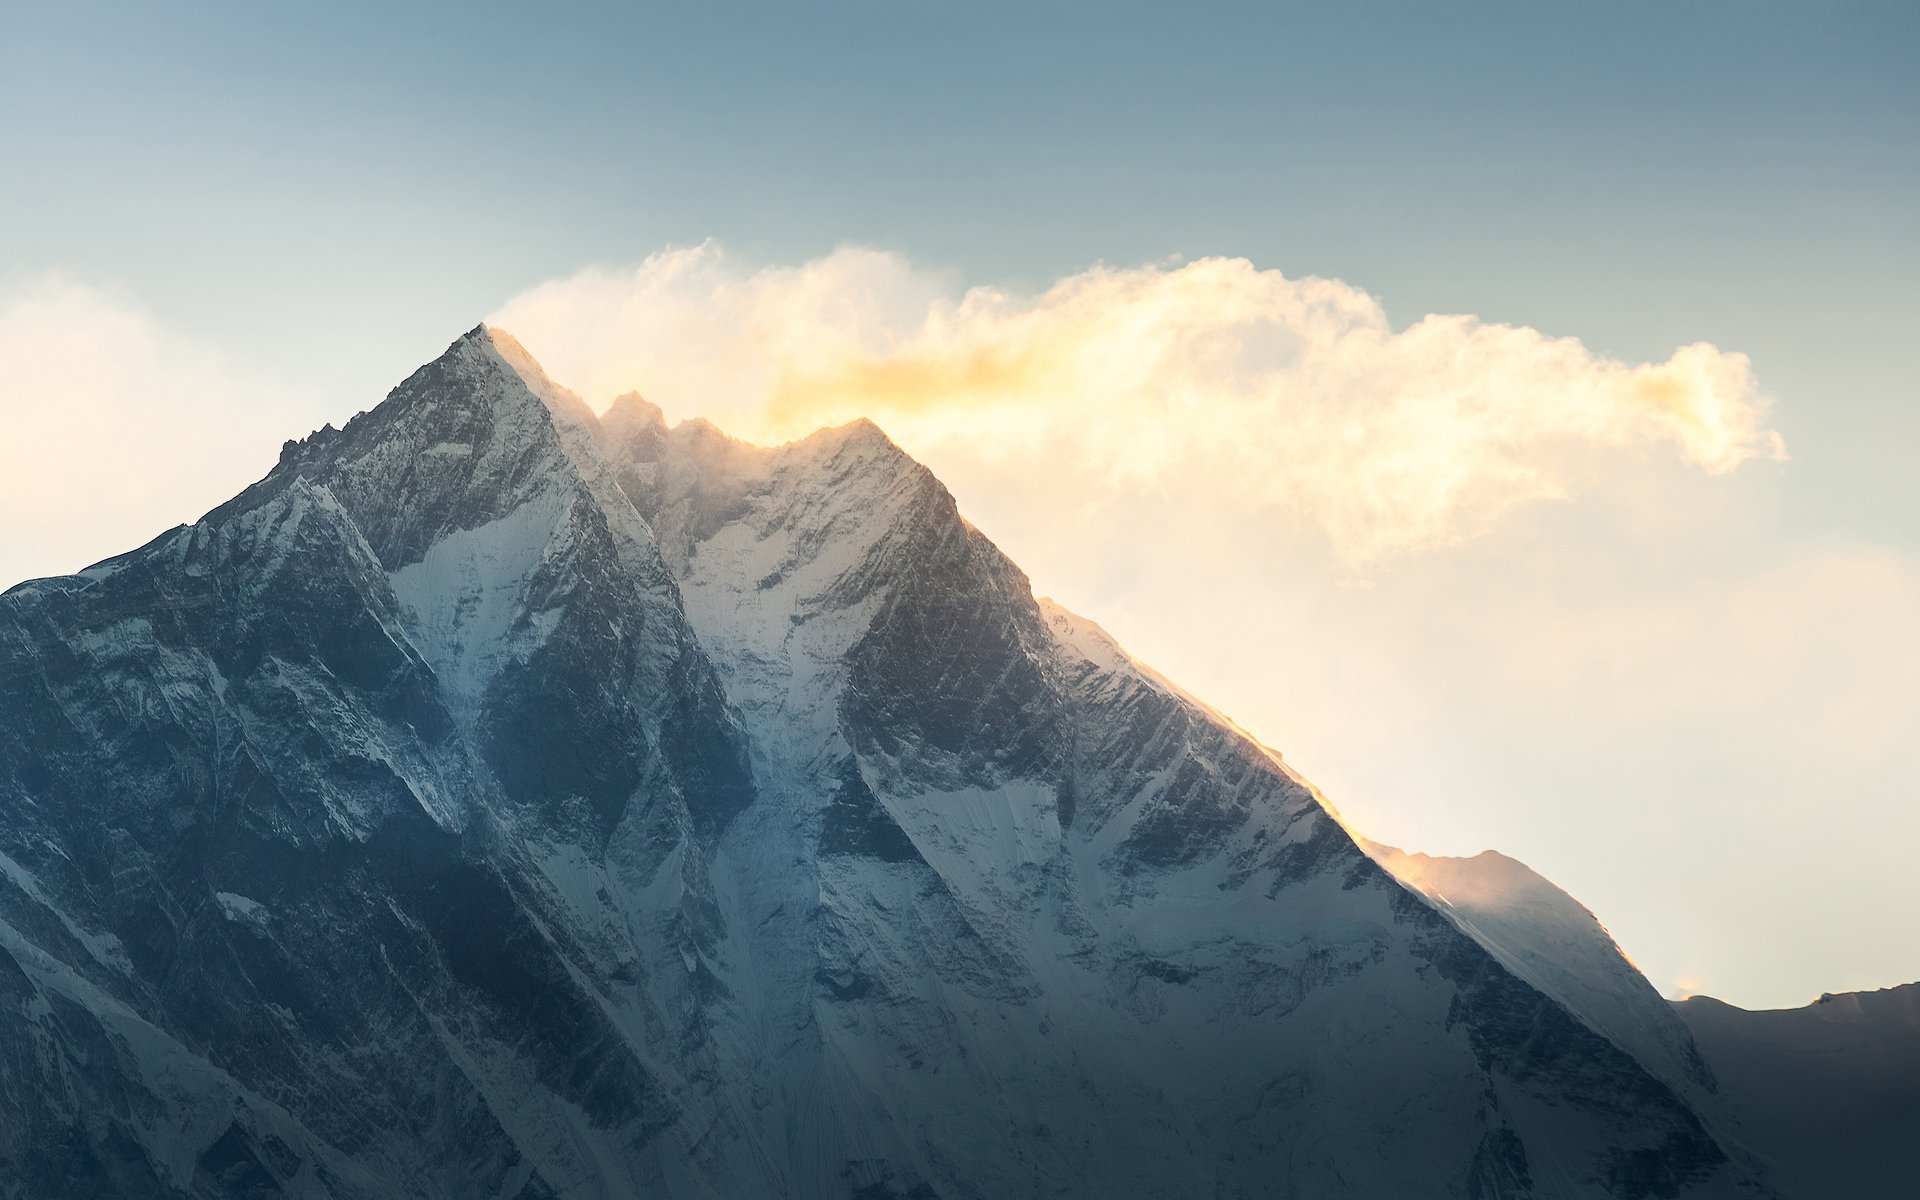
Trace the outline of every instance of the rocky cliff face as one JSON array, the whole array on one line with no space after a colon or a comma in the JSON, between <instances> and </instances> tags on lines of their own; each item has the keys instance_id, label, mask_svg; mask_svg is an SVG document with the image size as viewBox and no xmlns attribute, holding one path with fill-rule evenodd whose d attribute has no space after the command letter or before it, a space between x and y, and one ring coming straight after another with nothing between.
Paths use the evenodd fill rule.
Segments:
<instances>
[{"instance_id":1,"label":"rocky cliff face","mask_svg":"<svg viewBox=\"0 0 1920 1200\"><path fill-rule=\"evenodd\" d=\"M1033 597L1022 573L959 516L941 484L865 422L770 450L737 443L698 421L669 428L637 397L597 418L500 334L477 329L350 425L290 445L271 475L202 521L76 576L27 583L0 598L0 1187L9 1195L452 1197L1034 1196L1693 1197L1762 1194L1670 1081L1372 860L1279 758L1130 660L1094 625Z\"/></svg>"}]
</instances>

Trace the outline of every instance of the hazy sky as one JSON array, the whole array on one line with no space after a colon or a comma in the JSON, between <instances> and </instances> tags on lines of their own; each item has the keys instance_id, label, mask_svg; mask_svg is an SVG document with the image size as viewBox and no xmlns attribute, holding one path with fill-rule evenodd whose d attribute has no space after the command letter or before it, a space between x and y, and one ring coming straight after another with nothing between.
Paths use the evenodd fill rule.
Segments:
<instances>
[{"instance_id":1,"label":"hazy sky","mask_svg":"<svg viewBox=\"0 0 1920 1200\"><path fill-rule=\"evenodd\" d=\"M717 6L60 5L8 10L0 53L0 582L77 567L197 514L270 466L280 440L361 409L480 318L496 319L594 403L636 386L668 409L764 436L869 408L1047 590L1289 755L1367 833L1418 850L1512 852L1587 902L1655 981L1761 1007L1920 978L1920 889L1909 864L1920 837L1920 416L1911 357L1920 272L1920 8L1741 2L1643 5Z\"/></svg>"}]
</instances>

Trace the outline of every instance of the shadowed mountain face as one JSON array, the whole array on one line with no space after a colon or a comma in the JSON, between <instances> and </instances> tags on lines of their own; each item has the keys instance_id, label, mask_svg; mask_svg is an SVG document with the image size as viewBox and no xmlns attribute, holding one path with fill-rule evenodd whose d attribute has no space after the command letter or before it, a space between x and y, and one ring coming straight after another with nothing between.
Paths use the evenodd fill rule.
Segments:
<instances>
[{"instance_id":1,"label":"shadowed mountain face","mask_svg":"<svg viewBox=\"0 0 1920 1200\"><path fill-rule=\"evenodd\" d=\"M1701 995L1674 1005L1721 1081L1737 1128L1775 1166L1780 1186L1796 1197L1844 1196L1858 1200L1903 1200L1916 1192L1916 1148L1920 1146L1920 983L1878 991L1827 995L1800 1009L1747 1011Z\"/></svg>"},{"instance_id":2,"label":"shadowed mountain face","mask_svg":"<svg viewBox=\"0 0 1920 1200\"><path fill-rule=\"evenodd\" d=\"M0 601L0 1194L19 1196L684 1197L1690 1197L1763 1195L1696 1113L1696 1097L1540 973L1378 866L1278 758L1132 662L1095 626L1032 596L1022 573L960 518L941 484L865 422L764 450L626 398L601 419L551 383L509 338L478 329L345 428L291 443L271 475L200 522L77 576L22 584Z\"/></svg>"}]
</instances>

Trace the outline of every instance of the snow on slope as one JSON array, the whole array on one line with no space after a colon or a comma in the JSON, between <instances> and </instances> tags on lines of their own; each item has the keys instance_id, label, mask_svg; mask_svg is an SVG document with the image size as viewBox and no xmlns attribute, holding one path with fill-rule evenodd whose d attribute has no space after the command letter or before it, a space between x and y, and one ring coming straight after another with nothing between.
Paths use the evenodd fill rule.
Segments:
<instances>
[{"instance_id":1,"label":"snow on slope","mask_svg":"<svg viewBox=\"0 0 1920 1200\"><path fill-rule=\"evenodd\" d=\"M1666 1001L1622 952L1602 924L1571 896L1520 862L1491 850L1470 858L1420 855L1368 840L1365 849L1399 879L1420 891L1516 974L1555 998L1596 1030L1630 1051L1650 1070L1677 1084L1710 1087L1711 1082L1684 1026L1675 1019Z\"/></svg>"},{"instance_id":2,"label":"snow on slope","mask_svg":"<svg viewBox=\"0 0 1920 1200\"><path fill-rule=\"evenodd\" d=\"M1102 1150L1109 1186L1193 1187L1193 1161L1242 1161L1214 1185L1258 1194L1277 1172L1324 1187L1446 1190L1455 1175L1494 1195L1506 1142L1461 1117L1488 1102L1552 1127L1560 1120L1527 1095L1459 1093L1465 1046L1434 1039L1439 1000L1405 984L1341 985L1342 977L1417 972L1392 930L1395 911L1355 901L1376 885L1314 869L1346 844L1348 872L1365 867L1312 793L1269 752L1123 654L1093 623L1032 599L1023 579L954 514L944 488L864 422L769 451L732 442L701 422L669 429L635 397L610 412L603 444L676 565L689 617L751 733L756 775L773 795L731 831L764 853L770 821L801 856L817 836L812 876L783 889L743 872L737 926L775 932L754 956L754 975L810 936L795 910L830 918L787 974L799 996L809 963L829 994L787 1017L787 1029L818 1028L842 1090L866 1097L866 1112L834 1115L880 1153L901 1126L980 1127L981 1105L951 1110L956 1091L994 1095L1031 1112L1055 1137L1095 1144L1101 1128L1166 1129L1174 1138ZM1078 751L1048 760L982 737L976 713L942 713L904 737L906 699L883 695L897 654L939 692L957 671ZM1593 1188L1581 1136L1564 1127L1538 1139L1531 1167L1546 1195ZM968 1082L918 1074L874 1049L880 1033L921 1062L943 1056ZM983 612L942 610L937 625L923 628L918 607L964 593L994 597ZM937 1190L952 1184L952 1169L909 1142L915 1178ZM1322 1113L1288 1112L1292 1136L1271 1140L1256 1131L1290 1104L1315 1096ZM1049 1104L1052 1078L1079 1079L1099 1100ZM1252 1020L1267 1044L1259 1054L1220 1036ZM1020 1131L988 1125L972 1135L983 1149ZM1218 1110L1221 1094L1266 1097L1244 1110ZM1357 1135L1352 1114L1401 1108ZM1082 1162L1048 1187L1092 1183ZM870 707L887 714L882 737L863 728ZM920 928L902 937L900 912L915 912ZM927 578L940 583L940 598L916 595ZM950 656L951 643L973 638L971 655Z\"/></svg>"}]
</instances>

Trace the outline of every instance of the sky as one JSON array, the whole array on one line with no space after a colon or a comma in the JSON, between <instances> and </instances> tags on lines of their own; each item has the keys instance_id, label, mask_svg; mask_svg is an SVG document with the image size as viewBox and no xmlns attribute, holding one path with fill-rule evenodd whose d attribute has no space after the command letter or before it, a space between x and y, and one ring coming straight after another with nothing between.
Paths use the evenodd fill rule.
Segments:
<instances>
[{"instance_id":1,"label":"sky","mask_svg":"<svg viewBox=\"0 0 1920 1200\"><path fill-rule=\"evenodd\" d=\"M1529 863L1590 906L1657 986L1763 1008L1920 979L1920 880L1920 499L1910 459L1920 436L1910 332L1920 288L1920 11L1907 4L1686 4L793 6L86 4L10 8L0 66L0 583L76 569L198 515L270 467L281 441L360 410L482 318L502 325L593 404L636 387L678 419L699 414L756 439L868 414L943 477L965 512L1048 592L1280 750L1372 838L1438 854L1497 848Z\"/></svg>"}]
</instances>

